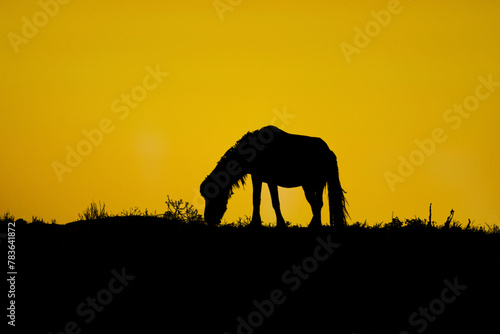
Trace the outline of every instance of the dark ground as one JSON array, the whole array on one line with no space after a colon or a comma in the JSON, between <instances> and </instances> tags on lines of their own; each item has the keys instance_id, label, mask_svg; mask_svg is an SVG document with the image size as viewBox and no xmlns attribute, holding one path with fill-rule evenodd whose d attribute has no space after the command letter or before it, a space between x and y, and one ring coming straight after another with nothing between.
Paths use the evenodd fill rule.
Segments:
<instances>
[{"instance_id":1,"label":"dark ground","mask_svg":"<svg viewBox=\"0 0 500 334\"><path fill-rule=\"evenodd\" d=\"M424 226L370 229L351 225L342 236L334 235L329 227L316 232L301 228L290 228L284 231L267 228L259 230L231 227L208 228L203 225L192 225L150 217L130 217L71 223L66 225L28 224L17 226L16 331L21 333L262 333L399 333L403 331L433 333L500 333L500 234L489 234L479 231L428 228ZM317 240L318 235L327 244L330 237L335 244L330 256ZM293 265L302 265L304 260L309 272L291 272ZM436 312L436 316L429 312L427 316L419 315L419 307L430 308ZM447 288L445 281L459 286L455 294ZM325 261L312 261L314 252ZM417 311L412 327L408 318ZM263 305L263 311L259 311L254 301ZM276 303L261 301L270 299L271 293ZM97 300L92 310L92 297Z\"/></svg>"}]
</instances>

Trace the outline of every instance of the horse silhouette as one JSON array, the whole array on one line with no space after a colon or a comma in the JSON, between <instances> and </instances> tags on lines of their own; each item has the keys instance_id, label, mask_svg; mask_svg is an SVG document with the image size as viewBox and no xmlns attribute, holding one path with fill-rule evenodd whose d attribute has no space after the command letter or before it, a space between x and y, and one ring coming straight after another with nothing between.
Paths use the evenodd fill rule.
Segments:
<instances>
[{"instance_id":1,"label":"horse silhouette","mask_svg":"<svg viewBox=\"0 0 500 334\"><path fill-rule=\"evenodd\" d=\"M307 200L311 206L313 217L308 227L314 228L321 226L321 211L323 204L322 194L327 183L330 214L330 224L337 229L342 229L346 224L347 211L346 206L345 192L341 187L336 156L322 139L300 135L290 134L274 126L267 126L252 132L248 132L222 156L214 170L205 178L200 187L200 191L205 200L205 209L204 216L206 221L210 226L219 224L227 208L227 204L236 189L245 184L246 178L250 173L253 187L253 214L250 226L261 226L260 207L262 183L267 183L271 194L272 204L276 214L277 227L286 227L285 221L281 213L278 192L278 186L289 188L302 186Z\"/></svg>"}]
</instances>

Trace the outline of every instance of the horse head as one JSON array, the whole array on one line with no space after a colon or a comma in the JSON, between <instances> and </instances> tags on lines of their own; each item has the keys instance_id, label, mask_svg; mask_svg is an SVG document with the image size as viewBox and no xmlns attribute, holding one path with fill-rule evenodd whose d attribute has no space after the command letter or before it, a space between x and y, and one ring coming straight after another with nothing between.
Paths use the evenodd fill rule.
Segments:
<instances>
[{"instance_id":1,"label":"horse head","mask_svg":"<svg viewBox=\"0 0 500 334\"><path fill-rule=\"evenodd\" d=\"M212 182L203 182L200 188L201 194L205 200L205 205L204 218L208 225L217 226L221 221L223 216L227 209L227 205L230 194L230 190L221 188L216 184Z\"/></svg>"}]
</instances>

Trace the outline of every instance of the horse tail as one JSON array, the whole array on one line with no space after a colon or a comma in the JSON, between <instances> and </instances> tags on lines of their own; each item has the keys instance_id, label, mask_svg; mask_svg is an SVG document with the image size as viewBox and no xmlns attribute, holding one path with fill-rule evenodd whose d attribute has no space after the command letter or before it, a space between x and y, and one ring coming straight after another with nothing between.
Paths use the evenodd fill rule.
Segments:
<instances>
[{"instance_id":1,"label":"horse tail","mask_svg":"<svg viewBox=\"0 0 500 334\"><path fill-rule=\"evenodd\" d=\"M346 218L350 216L347 211L346 206L347 201L344 195L345 193L341 186L339 176L338 166L336 157L334 153L330 150L329 162L328 189L328 194L330 217L330 224L337 229L341 230L347 225Z\"/></svg>"}]
</instances>

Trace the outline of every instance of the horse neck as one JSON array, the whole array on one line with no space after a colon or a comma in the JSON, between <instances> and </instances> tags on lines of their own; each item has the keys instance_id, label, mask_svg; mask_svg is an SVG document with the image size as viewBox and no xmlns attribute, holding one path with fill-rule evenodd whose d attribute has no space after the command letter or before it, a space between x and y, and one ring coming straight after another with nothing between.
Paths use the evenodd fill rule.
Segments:
<instances>
[{"instance_id":1,"label":"horse neck","mask_svg":"<svg viewBox=\"0 0 500 334\"><path fill-rule=\"evenodd\" d=\"M244 179L248 173L248 169L244 166L240 164L237 160L228 159L225 161L221 161L212 173L212 179L220 186L228 189L232 189L235 187L239 187L240 184L245 184Z\"/></svg>"}]
</instances>

